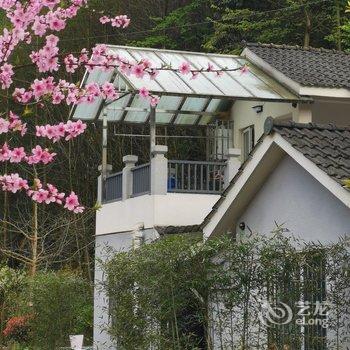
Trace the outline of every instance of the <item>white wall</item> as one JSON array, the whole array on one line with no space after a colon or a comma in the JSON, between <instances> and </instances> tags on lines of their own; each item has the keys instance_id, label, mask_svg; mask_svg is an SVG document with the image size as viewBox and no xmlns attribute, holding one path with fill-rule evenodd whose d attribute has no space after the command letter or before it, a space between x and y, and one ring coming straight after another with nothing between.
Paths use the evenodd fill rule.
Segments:
<instances>
[{"instance_id":1,"label":"white wall","mask_svg":"<svg viewBox=\"0 0 350 350\"><path fill-rule=\"evenodd\" d=\"M122 232L134 230L136 224L143 223L145 228L151 228L155 226L175 226L200 225L205 217L219 198L219 195L203 194L171 193L164 195L145 195L125 200L104 204L101 209L97 212L96 221L96 235L106 234L114 232Z\"/></svg>"},{"instance_id":2,"label":"white wall","mask_svg":"<svg viewBox=\"0 0 350 350\"><path fill-rule=\"evenodd\" d=\"M231 118L234 122L234 148L242 148L242 144L241 131L245 128L251 125L255 125L255 142L263 135L264 129L264 124L267 117L270 117L291 120L297 120L299 113L299 107L294 108L291 103L262 102L256 101L236 101L233 106L231 112ZM312 121L318 123L324 124L331 123L341 126L350 126L350 101L343 101L332 99L327 100L318 98L310 105L312 116ZM263 112L258 114L251 108L257 105L263 105Z\"/></svg>"},{"instance_id":3,"label":"white wall","mask_svg":"<svg viewBox=\"0 0 350 350\"><path fill-rule=\"evenodd\" d=\"M317 123L332 123L338 126L350 126L350 102L348 101L347 103L339 101L338 102L334 102L321 100L317 100L312 106L313 121Z\"/></svg>"},{"instance_id":4,"label":"white wall","mask_svg":"<svg viewBox=\"0 0 350 350\"><path fill-rule=\"evenodd\" d=\"M96 259L95 266L95 277L94 300L94 326L93 330L94 350L106 350L117 349L117 346L113 342L106 330L106 328L110 322L108 310L109 304L109 300L105 292L101 287L101 283L106 281L106 277L103 272L100 261L106 262L109 257L110 248L115 252L129 251L132 247L133 243L133 236L131 231L126 233L113 233L113 234L97 236L96 238L95 255ZM156 231L152 229L142 231L146 243L150 243L159 237Z\"/></svg>"},{"instance_id":5,"label":"white wall","mask_svg":"<svg viewBox=\"0 0 350 350\"><path fill-rule=\"evenodd\" d=\"M336 241L340 237L350 233L350 209L341 202L315 179L308 174L304 169L288 156L286 156L277 167L267 180L263 186L250 203L248 207L237 223L244 222L255 232L264 234L272 231L275 227L275 220L278 224L282 224L294 234L308 241L319 241L323 243L328 243L332 241Z\"/></svg>"},{"instance_id":6,"label":"white wall","mask_svg":"<svg viewBox=\"0 0 350 350\"><path fill-rule=\"evenodd\" d=\"M275 118L283 116L287 118L292 119L293 115L297 113L297 108L293 108L291 103L264 102L258 101L236 101L233 106L231 112L231 118L234 122L234 148L241 148L241 130L251 125L255 125L255 140L257 141L262 135L264 131L264 124L267 117L271 117ZM251 108L257 105L263 105L263 112L258 114Z\"/></svg>"}]
</instances>

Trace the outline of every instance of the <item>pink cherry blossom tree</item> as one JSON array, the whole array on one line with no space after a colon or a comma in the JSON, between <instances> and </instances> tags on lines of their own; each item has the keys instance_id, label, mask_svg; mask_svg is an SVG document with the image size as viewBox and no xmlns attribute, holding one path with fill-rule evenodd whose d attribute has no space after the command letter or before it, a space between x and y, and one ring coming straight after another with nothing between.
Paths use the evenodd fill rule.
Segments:
<instances>
[{"instance_id":1,"label":"pink cherry blossom tree","mask_svg":"<svg viewBox=\"0 0 350 350\"><path fill-rule=\"evenodd\" d=\"M91 103L101 97L106 100L116 100L119 96L119 92L114 85L108 82L102 84L90 83L82 87L66 80L57 78L62 70L71 75L79 69L95 70L100 69L105 71L118 69L122 74L133 75L140 79L148 78L153 79L163 70L172 70L196 79L199 73L204 71L220 77L223 69L216 69L209 63L206 69L193 69L188 62L184 62L178 67L165 66L158 67L148 60L132 61L111 53L105 44L97 45L90 50L84 49L66 54L60 53L58 33L65 29L68 21L73 20L80 9L88 5L88 0L68 0L64 2L57 0L0 0L0 10L4 10L9 23L0 36L0 86L2 93L11 103L7 104L6 111L0 115L0 134L4 136L4 141L0 146L0 162L4 164L5 171L0 177L0 188L6 193L22 193L33 201L32 233L24 235L30 243L30 257L23 258L29 266L31 274L35 274L38 263L38 205L56 205L76 214L82 213L85 209L73 189L67 193L56 187L49 175L43 179L39 178L40 171L55 161L59 155L53 150L58 142L68 142L84 133L86 126L83 122L70 120L54 124L42 124L40 118L36 118L36 125L28 125L18 111L28 108L36 113L45 104L72 106L83 103ZM105 16L100 17L101 25L109 25L122 30L130 25L130 19L125 15ZM20 66L14 63L16 49L24 47L31 48L27 63ZM37 73L34 81L26 82L20 81L21 69L30 66L35 67ZM147 100L153 107L159 103L159 97L152 95L145 86L139 92L140 97ZM37 143L28 149L20 140L28 134L33 134ZM20 173L31 174L29 179ZM7 251L10 256L20 259L12 253ZM239 70L228 68L223 70ZM3 221L6 222L6 214Z\"/></svg>"}]
</instances>

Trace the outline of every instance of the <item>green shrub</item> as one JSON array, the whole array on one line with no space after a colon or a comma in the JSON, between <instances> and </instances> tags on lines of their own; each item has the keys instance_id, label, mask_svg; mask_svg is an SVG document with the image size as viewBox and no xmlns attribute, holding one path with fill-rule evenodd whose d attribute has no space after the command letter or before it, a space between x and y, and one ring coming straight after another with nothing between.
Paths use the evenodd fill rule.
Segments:
<instances>
[{"instance_id":1,"label":"green shrub","mask_svg":"<svg viewBox=\"0 0 350 350\"><path fill-rule=\"evenodd\" d=\"M40 272L28 284L28 288L22 293L21 308L21 314L28 314L32 316L29 322L30 329L29 340L29 344L35 348L51 350L61 346L65 346L69 345L69 335L74 334L84 334L87 341L91 340L92 316L93 305L91 293L91 286L82 278L75 274L62 272Z\"/></svg>"},{"instance_id":2,"label":"green shrub","mask_svg":"<svg viewBox=\"0 0 350 350\"><path fill-rule=\"evenodd\" d=\"M329 329L336 334L336 343L344 340L344 325L340 322L350 315L348 292L350 275L345 267L350 265L349 242L344 241L334 245L306 244L288 238L279 230L269 237L256 235L235 240L229 237L214 238L204 243L192 236L177 235L165 237L134 251L119 253L102 266L108 277L102 287L106 289L110 302L108 311L113 321L105 327L123 350L142 350L150 348L175 350L213 348L213 342L222 349L293 349L299 348L304 339L312 348L325 348L326 339L311 326L307 335L302 334L297 323L299 300L330 302L335 310L329 319ZM293 316L291 323L268 327L258 316L263 310L265 300L277 307L286 302L292 308ZM337 343L327 344L327 349L337 349ZM326 293L324 280L330 281Z\"/></svg>"},{"instance_id":3,"label":"green shrub","mask_svg":"<svg viewBox=\"0 0 350 350\"><path fill-rule=\"evenodd\" d=\"M8 320L12 314L16 313L16 301L19 295L25 287L26 283L26 277L25 272L13 269L3 265L0 269L0 345L5 341L4 337L3 332L6 326Z\"/></svg>"}]
</instances>

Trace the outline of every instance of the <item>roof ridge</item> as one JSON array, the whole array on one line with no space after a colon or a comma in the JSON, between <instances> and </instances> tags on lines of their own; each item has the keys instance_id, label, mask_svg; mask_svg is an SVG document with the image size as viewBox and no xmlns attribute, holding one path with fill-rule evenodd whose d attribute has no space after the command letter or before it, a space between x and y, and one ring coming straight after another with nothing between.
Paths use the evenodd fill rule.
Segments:
<instances>
[{"instance_id":1,"label":"roof ridge","mask_svg":"<svg viewBox=\"0 0 350 350\"><path fill-rule=\"evenodd\" d=\"M332 49L328 49L320 47L321 48L311 47L304 47L296 45L279 44L269 43L265 43L257 42L259 43L249 42L244 42L245 46L249 48L250 47L265 47L270 48L285 49L298 50L303 51L320 52L329 53L340 54L349 55L350 53L340 50Z\"/></svg>"},{"instance_id":2,"label":"roof ridge","mask_svg":"<svg viewBox=\"0 0 350 350\"><path fill-rule=\"evenodd\" d=\"M264 127L264 132L267 136L273 132L274 128L288 128L292 129L294 128L301 129L318 130L341 131L350 131L350 127L344 127L336 126L335 124L331 123L326 124L314 123L300 123L292 121L280 121L275 119L271 117L268 117L265 122Z\"/></svg>"}]
</instances>

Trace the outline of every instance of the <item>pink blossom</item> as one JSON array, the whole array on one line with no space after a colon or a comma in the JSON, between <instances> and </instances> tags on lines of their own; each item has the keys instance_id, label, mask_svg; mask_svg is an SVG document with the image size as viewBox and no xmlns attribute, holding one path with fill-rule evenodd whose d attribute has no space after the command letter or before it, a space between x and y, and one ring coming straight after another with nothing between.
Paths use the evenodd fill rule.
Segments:
<instances>
[{"instance_id":1,"label":"pink blossom","mask_svg":"<svg viewBox=\"0 0 350 350\"><path fill-rule=\"evenodd\" d=\"M184 75L186 75L190 73L191 71L190 64L187 62L183 62L179 67L179 72Z\"/></svg>"},{"instance_id":2,"label":"pink blossom","mask_svg":"<svg viewBox=\"0 0 350 350\"><path fill-rule=\"evenodd\" d=\"M243 65L245 66L242 66L241 70L240 68L241 75L244 74L248 73L249 71L249 66L247 65Z\"/></svg>"},{"instance_id":3,"label":"pink blossom","mask_svg":"<svg viewBox=\"0 0 350 350\"><path fill-rule=\"evenodd\" d=\"M152 96L150 100L150 103L152 107L156 107L158 104L160 100L159 96Z\"/></svg>"},{"instance_id":4,"label":"pink blossom","mask_svg":"<svg viewBox=\"0 0 350 350\"><path fill-rule=\"evenodd\" d=\"M10 162L13 163L20 163L26 156L26 154L24 150L24 147L17 147L13 149L10 154Z\"/></svg>"},{"instance_id":5,"label":"pink blossom","mask_svg":"<svg viewBox=\"0 0 350 350\"><path fill-rule=\"evenodd\" d=\"M23 179L16 173L15 173L8 175L0 176L0 184L2 188L3 191L8 191L14 193L15 193L21 190L27 190L29 187L27 182L28 181Z\"/></svg>"},{"instance_id":6,"label":"pink blossom","mask_svg":"<svg viewBox=\"0 0 350 350\"><path fill-rule=\"evenodd\" d=\"M103 16L99 19L102 24L105 24L110 22L112 20L107 16Z\"/></svg>"},{"instance_id":7,"label":"pink blossom","mask_svg":"<svg viewBox=\"0 0 350 350\"><path fill-rule=\"evenodd\" d=\"M149 95L149 90L147 88L143 87L139 90L139 96L144 99L147 99Z\"/></svg>"},{"instance_id":8,"label":"pink blossom","mask_svg":"<svg viewBox=\"0 0 350 350\"><path fill-rule=\"evenodd\" d=\"M8 143L3 143L5 144L1 147L0 152L0 161L2 162L7 161L9 160L11 156L11 152L7 144Z\"/></svg>"},{"instance_id":9,"label":"pink blossom","mask_svg":"<svg viewBox=\"0 0 350 350\"><path fill-rule=\"evenodd\" d=\"M131 73L135 75L138 78L143 78L145 74L145 68L143 64L138 64L140 65L134 65L131 69Z\"/></svg>"},{"instance_id":10,"label":"pink blossom","mask_svg":"<svg viewBox=\"0 0 350 350\"><path fill-rule=\"evenodd\" d=\"M65 208L71 211L75 210L76 207L79 207L79 203L77 195L72 191L69 196L66 197L65 202L64 208Z\"/></svg>"},{"instance_id":11,"label":"pink blossom","mask_svg":"<svg viewBox=\"0 0 350 350\"><path fill-rule=\"evenodd\" d=\"M113 84L109 82L105 82L101 87L101 91L103 96L103 98L107 99L114 100L118 98L118 94Z\"/></svg>"},{"instance_id":12,"label":"pink blossom","mask_svg":"<svg viewBox=\"0 0 350 350\"><path fill-rule=\"evenodd\" d=\"M39 189L39 190L33 192L32 197L32 199L38 203L42 203L46 201L49 195L49 192L43 189Z\"/></svg>"},{"instance_id":13,"label":"pink blossom","mask_svg":"<svg viewBox=\"0 0 350 350\"><path fill-rule=\"evenodd\" d=\"M10 123L9 121L2 118L0 118L0 134L5 133L7 133L9 131L9 127Z\"/></svg>"}]
</instances>

